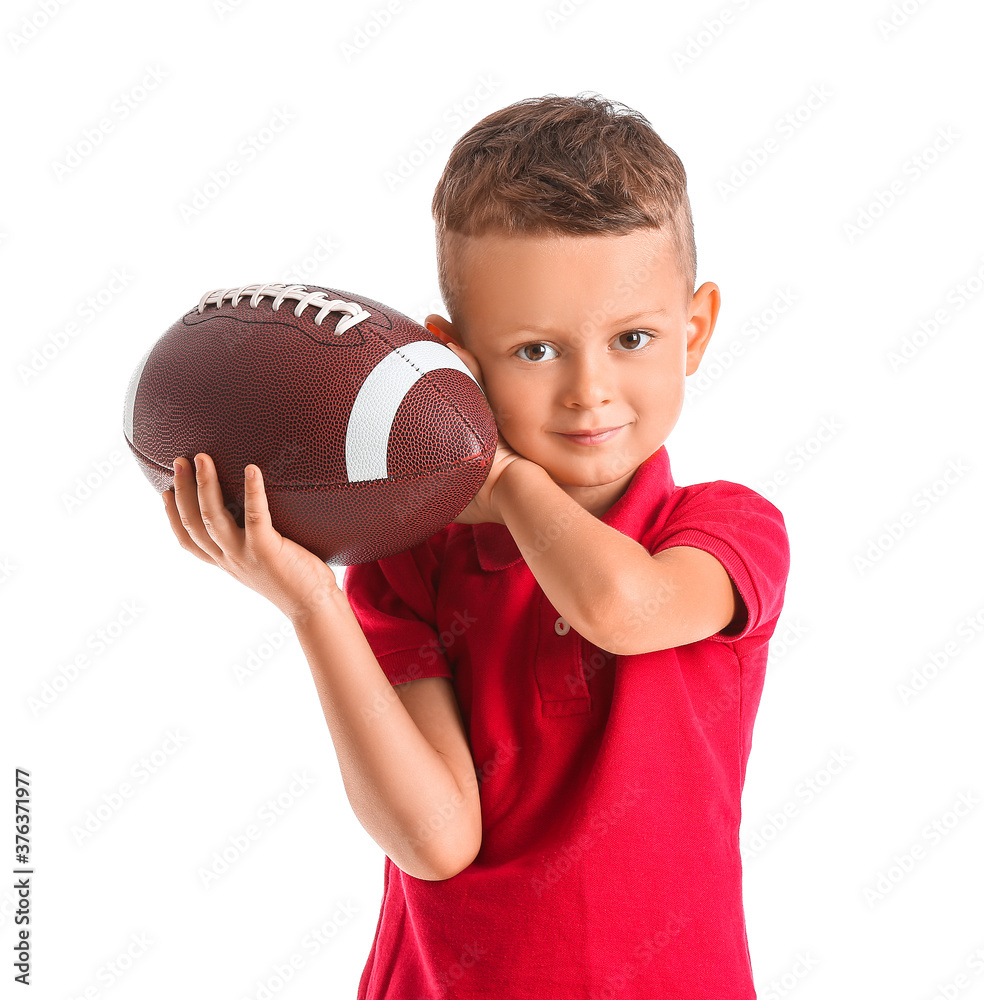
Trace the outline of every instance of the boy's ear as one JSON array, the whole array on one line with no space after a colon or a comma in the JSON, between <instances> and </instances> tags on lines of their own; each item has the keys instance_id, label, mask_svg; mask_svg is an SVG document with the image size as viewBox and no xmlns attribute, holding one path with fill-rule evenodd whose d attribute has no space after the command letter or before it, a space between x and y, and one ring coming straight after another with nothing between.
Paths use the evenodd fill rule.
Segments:
<instances>
[{"instance_id":1,"label":"boy's ear","mask_svg":"<svg viewBox=\"0 0 984 1000\"><path fill-rule=\"evenodd\" d=\"M705 282L695 291L691 305L691 315L687 329L687 357L686 374L690 375L696 372L715 326L720 307L720 290L714 282Z\"/></svg>"},{"instance_id":2,"label":"boy's ear","mask_svg":"<svg viewBox=\"0 0 984 1000\"><path fill-rule=\"evenodd\" d=\"M446 343L450 341L460 346L452 325L447 319L436 314L430 314L426 317L424 325L430 332Z\"/></svg>"}]
</instances>

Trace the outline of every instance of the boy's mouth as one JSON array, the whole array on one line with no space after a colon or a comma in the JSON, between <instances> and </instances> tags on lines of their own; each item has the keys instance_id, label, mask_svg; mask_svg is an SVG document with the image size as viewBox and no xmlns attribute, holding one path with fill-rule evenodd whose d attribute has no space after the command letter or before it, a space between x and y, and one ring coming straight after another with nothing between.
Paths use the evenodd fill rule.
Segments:
<instances>
[{"instance_id":1,"label":"boy's mouth","mask_svg":"<svg viewBox=\"0 0 984 1000\"><path fill-rule=\"evenodd\" d=\"M603 443L613 438L624 425L608 428L596 428L577 433L569 433L557 432L561 436L575 443L586 445L595 445Z\"/></svg>"}]
</instances>

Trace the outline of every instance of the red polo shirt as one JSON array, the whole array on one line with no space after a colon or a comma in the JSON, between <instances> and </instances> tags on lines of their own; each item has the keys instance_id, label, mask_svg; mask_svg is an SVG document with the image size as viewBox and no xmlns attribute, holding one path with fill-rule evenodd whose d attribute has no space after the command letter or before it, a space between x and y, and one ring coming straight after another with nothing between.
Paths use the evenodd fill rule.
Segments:
<instances>
[{"instance_id":1,"label":"red polo shirt","mask_svg":"<svg viewBox=\"0 0 984 1000\"><path fill-rule=\"evenodd\" d=\"M782 515L769 501L743 485L723 481L675 487L664 445L638 468L627 490L600 520L641 543L651 554L680 544L704 549L720 560L737 586L749 613L741 631L658 652L616 656L581 638L549 603L504 525L451 525L408 552L345 570L343 588L383 670L393 684L428 675L452 678L480 782L484 842L474 863L450 880L416 880L385 857L383 899L374 941L359 986L358 1000L528 1000L650 1000L657 997L741 1000L755 997L744 920L739 842L740 798L771 637L781 610L789 564L788 540Z\"/></svg>"}]
</instances>

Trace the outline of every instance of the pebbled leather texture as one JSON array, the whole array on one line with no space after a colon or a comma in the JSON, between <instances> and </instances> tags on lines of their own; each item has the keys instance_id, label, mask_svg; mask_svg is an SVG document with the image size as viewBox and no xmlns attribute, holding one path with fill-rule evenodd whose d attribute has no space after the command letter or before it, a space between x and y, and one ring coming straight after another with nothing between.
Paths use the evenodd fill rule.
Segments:
<instances>
[{"instance_id":1,"label":"pebbled leather texture","mask_svg":"<svg viewBox=\"0 0 984 1000\"><path fill-rule=\"evenodd\" d=\"M214 460L226 506L243 528L244 467L253 462L262 470L272 521L277 530L336 567L368 562L408 549L446 527L468 505L488 477L497 445L496 423L480 385L451 350L427 330L403 314L370 298L342 290L304 285L304 289L360 305L371 314L337 335L333 329L347 313L333 311L317 326L318 305L309 304L295 317L296 300L286 299L273 311L274 294L266 294L252 307L247 292L234 307L230 301L193 308L170 327L142 357L131 377L124 408L124 433L143 474L160 494L173 486L172 460L205 452Z\"/></svg>"}]
</instances>

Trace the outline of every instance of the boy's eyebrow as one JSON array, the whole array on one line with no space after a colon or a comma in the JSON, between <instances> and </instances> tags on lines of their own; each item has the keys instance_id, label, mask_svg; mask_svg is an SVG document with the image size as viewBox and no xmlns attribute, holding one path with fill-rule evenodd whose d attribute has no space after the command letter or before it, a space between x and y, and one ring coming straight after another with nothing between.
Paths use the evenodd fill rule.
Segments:
<instances>
[{"instance_id":1,"label":"boy's eyebrow","mask_svg":"<svg viewBox=\"0 0 984 1000\"><path fill-rule=\"evenodd\" d=\"M664 315L668 312L664 307L659 307L635 313L619 319L611 321L611 325L618 326L632 322L643 317L655 315ZM529 332L543 334L550 334L558 332L548 328L539 327L534 325L528 325L524 324L521 328L523 332Z\"/></svg>"}]
</instances>

